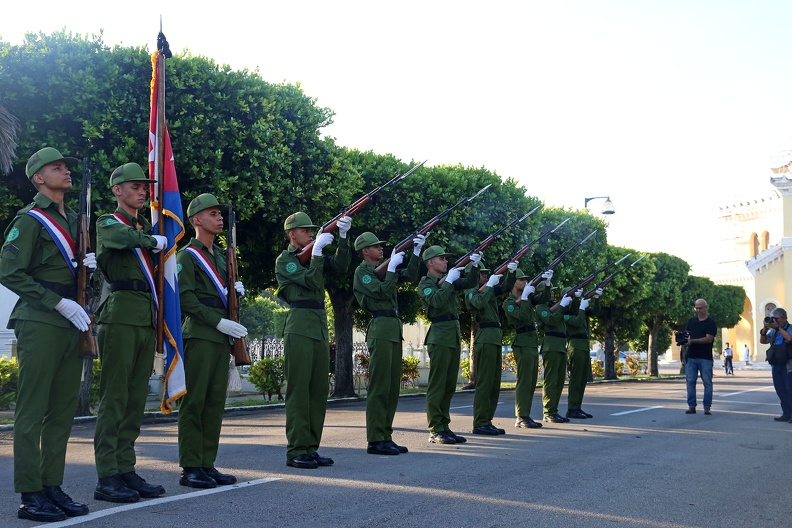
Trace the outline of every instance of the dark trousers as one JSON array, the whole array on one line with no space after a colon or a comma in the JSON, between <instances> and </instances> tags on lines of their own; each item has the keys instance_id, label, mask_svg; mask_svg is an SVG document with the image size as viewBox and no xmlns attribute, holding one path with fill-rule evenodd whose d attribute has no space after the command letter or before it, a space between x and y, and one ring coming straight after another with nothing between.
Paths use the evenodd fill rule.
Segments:
<instances>
[{"instance_id":1,"label":"dark trousers","mask_svg":"<svg viewBox=\"0 0 792 528\"><path fill-rule=\"evenodd\" d=\"M329 343L324 340L319 340L295 334L286 334L284 339L286 390L286 399L285 403L286 415L287 459L290 460L302 454L310 455L318 450L323 432L329 385Z\"/></svg>"},{"instance_id":2,"label":"dark trousers","mask_svg":"<svg viewBox=\"0 0 792 528\"><path fill-rule=\"evenodd\" d=\"M792 417L792 373L787 373L786 364L771 365L773 384L780 401L783 416Z\"/></svg>"},{"instance_id":3,"label":"dark trousers","mask_svg":"<svg viewBox=\"0 0 792 528\"><path fill-rule=\"evenodd\" d=\"M725 356L724 359L724 365L725 373L728 374L733 374L733 369L732 356Z\"/></svg>"},{"instance_id":4,"label":"dark trousers","mask_svg":"<svg viewBox=\"0 0 792 528\"><path fill-rule=\"evenodd\" d=\"M388 441L392 440L393 422L397 408L401 384L402 366L401 360L402 356L401 343L374 338L370 338L367 343L370 352L369 369L369 382L366 403L366 425L368 442Z\"/></svg>"}]
</instances>

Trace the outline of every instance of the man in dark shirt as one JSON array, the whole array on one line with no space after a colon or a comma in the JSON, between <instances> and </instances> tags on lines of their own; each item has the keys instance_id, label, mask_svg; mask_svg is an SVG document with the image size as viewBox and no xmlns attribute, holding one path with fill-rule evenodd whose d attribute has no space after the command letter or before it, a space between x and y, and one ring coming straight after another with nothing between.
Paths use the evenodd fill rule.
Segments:
<instances>
[{"instance_id":1,"label":"man in dark shirt","mask_svg":"<svg viewBox=\"0 0 792 528\"><path fill-rule=\"evenodd\" d=\"M689 332L690 337L686 343L687 348L684 360L686 373L688 414L696 414L696 381L700 373L704 388L704 395L703 400L704 414L709 415L712 401L713 343L717 329L716 322L708 316L708 303L703 299L697 299L693 305L696 312L696 317L690 318L686 324L685 331Z\"/></svg>"}]
</instances>

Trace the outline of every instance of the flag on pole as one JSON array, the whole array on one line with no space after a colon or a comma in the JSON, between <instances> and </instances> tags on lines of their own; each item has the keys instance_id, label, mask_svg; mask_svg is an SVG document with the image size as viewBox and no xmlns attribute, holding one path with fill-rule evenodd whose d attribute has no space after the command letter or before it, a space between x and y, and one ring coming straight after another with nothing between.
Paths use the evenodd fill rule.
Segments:
<instances>
[{"instance_id":1,"label":"flag on pole","mask_svg":"<svg viewBox=\"0 0 792 528\"><path fill-rule=\"evenodd\" d=\"M158 62L165 60L160 52L155 52L152 56L151 106L149 140L149 175L161 175L164 179L163 196L159 196L158 185L152 183L151 202L152 223L155 235L159 233L159 222L164 221L164 233L168 240L167 248L157 255L157 268L164 264L164 290L158 306L163 312L164 339L163 344L164 364L164 389L161 406L162 412L167 414L172 411L171 403L186 394L180 303L177 275L176 253L177 243L184 235L183 215L171 143L165 122L164 111L159 115L164 105L159 105L159 98L164 96L160 91ZM164 159L158 154L163 151L158 147L164 143Z\"/></svg>"}]
</instances>

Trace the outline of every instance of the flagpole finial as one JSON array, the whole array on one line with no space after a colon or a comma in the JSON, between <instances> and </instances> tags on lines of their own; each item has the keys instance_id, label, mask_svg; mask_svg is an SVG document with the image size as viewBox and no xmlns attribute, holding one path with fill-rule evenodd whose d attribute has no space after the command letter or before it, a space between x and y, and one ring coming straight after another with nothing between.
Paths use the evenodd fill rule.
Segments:
<instances>
[{"instance_id":1,"label":"flagpole finial","mask_svg":"<svg viewBox=\"0 0 792 528\"><path fill-rule=\"evenodd\" d=\"M166 59L172 57L172 53L169 47L167 40L162 31L162 15L160 15L160 29L159 33L157 37L157 50L163 54Z\"/></svg>"}]
</instances>

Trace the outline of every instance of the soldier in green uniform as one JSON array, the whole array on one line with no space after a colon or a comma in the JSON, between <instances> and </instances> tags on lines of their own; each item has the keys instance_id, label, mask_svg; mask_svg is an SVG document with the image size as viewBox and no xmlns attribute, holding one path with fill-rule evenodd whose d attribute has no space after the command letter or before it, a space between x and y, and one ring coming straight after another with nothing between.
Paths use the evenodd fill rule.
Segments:
<instances>
[{"instance_id":1,"label":"soldier in green uniform","mask_svg":"<svg viewBox=\"0 0 792 528\"><path fill-rule=\"evenodd\" d=\"M391 253L384 279L380 280L374 271L383 255L382 242L372 232L365 232L355 239L354 248L361 253L363 261L355 271L353 290L359 305L373 316L367 330L366 341L370 357L368 370L369 378L366 404L367 453L378 455L397 455L408 451L406 447L397 445L392 439L393 425L400 389L402 369L402 324L398 314L397 288L399 281L412 281L418 278L419 256L425 241L425 235L418 235L413 241L413 251L405 268L398 270L405 257L403 252Z\"/></svg>"},{"instance_id":2,"label":"soldier in green uniform","mask_svg":"<svg viewBox=\"0 0 792 528\"><path fill-rule=\"evenodd\" d=\"M473 411L473 434L492 435L506 434L504 429L495 427L492 423L497 407L500 391L502 364L502 334L497 299L502 294L510 291L515 282L515 272L519 262L511 262L508 266L508 272L503 284L500 283L501 275L495 274L488 277L489 269L479 266L479 282L477 286L466 291L465 296L466 305L476 321L478 328L475 334L474 345L474 370L476 377ZM480 286L484 286L483 291L479 291Z\"/></svg>"},{"instance_id":3,"label":"soldier in green uniform","mask_svg":"<svg viewBox=\"0 0 792 528\"><path fill-rule=\"evenodd\" d=\"M550 302L540 304L536 306L537 319L544 332L544 337L542 345L542 358L544 370L542 398L543 402L544 422L565 423L571 421L558 413L558 406L565 381L567 355L566 348L566 328L564 315L568 313L573 297L572 292L564 292L558 308L554 311L550 309ZM582 294L582 290L578 290L574 295Z\"/></svg>"},{"instance_id":4,"label":"soldier in green uniform","mask_svg":"<svg viewBox=\"0 0 792 528\"><path fill-rule=\"evenodd\" d=\"M538 379L538 364L539 360L535 305L548 302L550 298L550 281L554 272L550 269L541 275L545 280L540 283L538 289L528 283L527 278L519 268L516 272L516 281L509 296L505 300L502 306L508 320L515 329L515 336L511 345L516 363L517 377L515 392L515 404L516 428L541 428L542 424L533 420L530 415L534 395Z\"/></svg>"},{"instance_id":5,"label":"soldier in green uniform","mask_svg":"<svg viewBox=\"0 0 792 528\"><path fill-rule=\"evenodd\" d=\"M419 299L427 316L432 323L425 339L430 360L430 369L426 400L428 425L430 433L429 443L453 444L466 442L466 438L455 434L450 429L450 403L455 391L459 368L461 348L461 334L459 322L457 292L473 287L477 284L479 275L477 268L481 258L480 254L471 255L471 264L465 268L465 278L460 278L463 268L454 268L448 270L447 252L440 246L434 245L423 251L422 258L429 272L420 280L417 290ZM443 284L438 284L445 273Z\"/></svg>"},{"instance_id":6,"label":"soldier in green uniform","mask_svg":"<svg viewBox=\"0 0 792 528\"><path fill-rule=\"evenodd\" d=\"M197 488L213 488L217 486L234 484L237 480L235 476L219 472L214 466L217 454L228 381L229 352L235 338L244 337L248 333L244 326L227 318L227 295L244 295L244 287L240 280L235 283L230 293L227 285L227 263L225 251L214 243L215 237L223 231L223 216L220 204L214 195L205 193L192 200L187 209L188 218L195 231L195 237L177 254L177 264L181 311L183 319L184 365L187 391L179 407L178 429L179 463L183 469L180 479L181 485Z\"/></svg>"},{"instance_id":7,"label":"soldier in green uniform","mask_svg":"<svg viewBox=\"0 0 792 528\"><path fill-rule=\"evenodd\" d=\"M78 218L75 212L64 205L64 194L73 187L68 166L78 163L77 159L62 156L55 148L45 147L31 156L26 164L26 175L38 192L31 204L19 211L6 230L0 258L0 283L19 296L8 322L16 337L19 366L14 425L14 489L22 495L17 517L41 522L58 521L70 516L86 515L89 511L86 505L74 502L62 489L66 451L77 403L82 366L78 345L80 331L87 331L90 320L84 309L76 302L76 268L74 245L78 231ZM97 266L94 254L87 254L83 262L89 268Z\"/></svg>"},{"instance_id":8,"label":"soldier in green uniform","mask_svg":"<svg viewBox=\"0 0 792 528\"><path fill-rule=\"evenodd\" d=\"M599 298L603 292L600 287L595 293L593 304L587 298L572 304L572 314L565 315L565 321L568 344L568 359L569 373L567 418L582 419L592 418L592 415L582 410L582 402L591 366L589 334L590 334L588 317L600 313L600 305ZM575 304L578 308L577 313L574 313Z\"/></svg>"},{"instance_id":9,"label":"soldier in green uniform","mask_svg":"<svg viewBox=\"0 0 792 528\"><path fill-rule=\"evenodd\" d=\"M152 371L155 348L154 326L156 319L155 293L153 282L152 253L162 251L167 245L166 237L152 234L151 224L138 212L147 200L148 184L155 182L147 178L137 163L128 163L113 170L109 183L118 205L115 213L102 215L96 222L98 267L111 291L97 309L98 345L102 367L99 391L100 404L94 439L95 462L99 481L94 494L94 499L115 502L133 502L141 498L158 497L166 492L162 486L148 483L135 472L136 459L134 445L139 434L148 391L148 382Z\"/></svg>"},{"instance_id":10,"label":"soldier in green uniform","mask_svg":"<svg viewBox=\"0 0 792 528\"><path fill-rule=\"evenodd\" d=\"M345 216L338 221L339 235L338 246L334 257L324 257L322 250L333 241L332 233L320 233L314 241L313 231L316 227L305 212L296 212L284 221L284 228L290 244L276 260L275 272L279 288L276 295L291 306L284 325L285 374L287 386L286 405L287 466L306 469L333 465L333 459L319 455L318 450L322 436L329 385L329 333L324 301L324 272L344 273L350 264L350 252L347 235L351 225L351 218ZM297 253L313 242L310 261L305 266L300 263Z\"/></svg>"}]
</instances>

